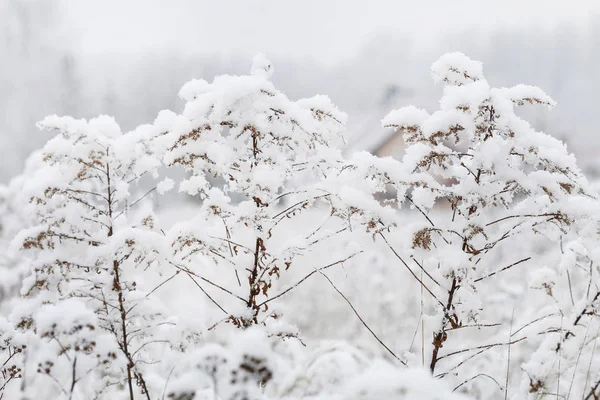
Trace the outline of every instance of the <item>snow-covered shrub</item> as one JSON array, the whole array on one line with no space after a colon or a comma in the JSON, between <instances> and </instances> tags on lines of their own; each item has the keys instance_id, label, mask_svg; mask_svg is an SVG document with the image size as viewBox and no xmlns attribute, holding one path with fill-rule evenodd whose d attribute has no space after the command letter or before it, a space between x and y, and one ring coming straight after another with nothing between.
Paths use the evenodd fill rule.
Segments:
<instances>
[{"instance_id":1,"label":"snow-covered shrub","mask_svg":"<svg viewBox=\"0 0 600 400\"><path fill-rule=\"evenodd\" d=\"M24 351L27 347L27 341L26 336L18 332L4 317L0 317L0 399L2 399L4 394L4 390L10 383L23 377L24 369L24 361L23 359Z\"/></svg>"},{"instance_id":2,"label":"snow-covered shrub","mask_svg":"<svg viewBox=\"0 0 600 400\"><path fill-rule=\"evenodd\" d=\"M169 331L172 324L165 310L152 294L168 277L164 276L165 255L169 254L163 235L154 229L153 216L149 209L136 209L145 196L136 197L134 184L145 174L154 172L161 164L152 147L157 133L151 126L143 126L133 132L122 134L112 118L102 117L88 121L52 116L39 123L42 128L55 130L59 132L43 149L42 164L31 174L23 189L30 198L34 224L20 233L14 242L28 254L31 273L24 281L22 289L23 300L10 315L18 329L35 333L37 339L30 347L27 362L37 365L38 377L31 377L26 390L36 397L43 393L60 398L92 398L101 394L108 397L126 387L132 399L136 392L149 399L158 382L150 382L145 377L147 367L156 361L160 351L155 349L170 345Z\"/></svg>"},{"instance_id":3,"label":"snow-covered shrub","mask_svg":"<svg viewBox=\"0 0 600 400\"><path fill-rule=\"evenodd\" d=\"M202 277L208 285L230 295L227 304L214 303L225 315L226 320L241 328L279 318L271 302L282 296L285 292L273 293L274 281L289 270L304 265L305 274L315 274L316 268L339 264L353 256L352 251L330 262L312 264L316 260L307 258L315 247L336 234L330 230L340 225L330 221L332 193L319 185L318 180L336 173L341 159L339 146L346 116L333 106L327 97L321 96L293 101L275 88L268 78L272 70L270 62L260 55L254 61L251 76L219 76L211 83L200 80L191 81L182 88L180 95L187 103L182 115L175 116L166 137L170 139L165 160L167 164L183 166L190 174L179 186L181 191L202 197L202 206L194 219L180 224L171 231L180 269L192 277ZM290 336L292 332L278 332Z\"/></svg>"},{"instance_id":4,"label":"snow-covered shrub","mask_svg":"<svg viewBox=\"0 0 600 400\"><path fill-rule=\"evenodd\" d=\"M557 265L552 268L541 269L532 274L530 285L542 292L549 302L533 316L542 321L539 328L544 336L537 342L538 348L524 363L521 384L522 394L532 399L555 398L555 397L593 399L600 397L600 361L598 357L599 349L597 342L600 337L600 278L598 240L600 224L596 216L582 223L579 236L561 244L561 254L556 255Z\"/></svg>"},{"instance_id":5,"label":"snow-covered shrub","mask_svg":"<svg viewBox=\"0 0 600 400\"><path fill-rule=\"evenodd\" d=\"M445 383L435 379L424 369L407 369L378 358L372 359L358 349L344 343L325 343L315 348L312 352L302 354L293 365L268 344L269 340L260 329L253 327L237 333L228 345L209 345L183 357L183 373L175 373L166 396L170 399L221 399L225 400L244 399L270 399L291 400L295 399L318 400L366 399L415 400L461 400L467 397L453 393Z\"/></svg>"},{"instance_id":6,"label":"snow-covered shrub","mask_svg":"<svg viewBox=\"0 0 600 400\"><path fill-rule=\"evenodd\" d=\"M23 254L11 246L11 242L19 231L30 226L34 222L23 205L28 203L29 199L23 189L34 172L42 162L42 156L40 151L33 152L26 162L26 166L22 174L15 177L6 185L0 185L0 277L0 315L4 315L8 312L10 301L17 297L24 277L30 271Z\"/></svg>"},{"instance_id":7,"label":"snow-covered shrub","mask_svg":"<svg viewBox=\"0 0 600 400\"><path fill-rule=\"evenodd\" d=\"M553 243L557 250L561 242L587 233L595 242L597 233L583 226L598 205L596 197L578 168L574 158L558 140L535 130L516 114L516 107L528 104L552 107L555 102L538 88L522 85L509 88L492 88L483 76L481 64L459 53L445 54L431 67L434 80L445 84L439 110L432 113L410 106L390 112L382 122L403 134L408 147L401 161L382 159L366 154L356 154L343 170L342 177L358 194L353 198L371 212L369 226L376 240L381 240L390 248L390 258L421 286L426 300L421 309L427 311L420 318L422 333L426 328L420 356L409 355L409 363L421 363L421 358L427 358L427 364L436 377L451 379L464 389L477 390L483 398L493 394L488 390L505 390L504 375L508 373L507 360L502 361L505 350L528 338L524 335L512 335L511 311L490 300L505 295L507 271L520 268L539 269L552 260L537 252L536 247ZM379 208L363 199L367 193L383 193L391 190L396 194L395 200L386 200ZM472 387L472 380L483 377L490 389ZM393 206L411 209L414 217L402 212L392 215ZM524 308L523 313L529 318L535 313Z\"/></svg>"}]
</instances>

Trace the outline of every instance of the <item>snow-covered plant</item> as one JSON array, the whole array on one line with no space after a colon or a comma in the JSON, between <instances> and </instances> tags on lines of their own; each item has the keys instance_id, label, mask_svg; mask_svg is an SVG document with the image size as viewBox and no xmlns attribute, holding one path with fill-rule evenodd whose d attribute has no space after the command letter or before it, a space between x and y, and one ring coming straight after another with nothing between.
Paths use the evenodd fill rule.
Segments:
<instances>
[{"instance_id":1,"label":"snow-covered plant","mask_svg":"<svg viewBox=\"0 0 600 400\"><path fill-rule=\"evenodd\" d=\"M561 246L561 254L556 255L556 259L561 261L555 268L544 268L533 274L530 284L541 291L550 300L546 306L538 311L536 318L543 320L539 328L543 333L543 338L538 344L538 349L524 362L521 389L522 395L532 399L554 398L559 397L567 398L600 399L600 359L598 358L600 333L600 256L598 245L600 223L596 217L579 223L578 237L568 241ZM589 215L595 215L598 205L588 210Z\"/></svg>"},{"instance_id":2,"label":"snow-covered plant","mask_svg":"<svg viewBox=\"0 0 600 400\"><path fill-rule=\"evenodd\" d=\"M4 399L5 389L10 383L23 377L24 369L24 364L23 357L24 351L27 347L26 340L26 336L16 331L12 325L4 318L0 316L0 399Z\"/></svg>"},{"instance_id":3,"label":"snow-covered plant","mask_svg":"<svg viewBox=\"0 0 600 400\"><path fill-rule=\"evenodd\" d=\"M373 359L355 347L342 343L332 343L316 346L311 352L304 352L292 363L271 347L265 332L252 327L244 331L237 331L228 345L208 345L184 356L182 360L183 368L174 373L165 398L177 400L204 399L210 400L216 398L225 400L242 399L252 400L267 399L292 400L296 399L317 400L368 399L413 400L458 400L467 398L452 392L445 383L435 379L424 369L407 369L378 358Z\"/></svg>"},{"instance_id":4,"label":"snow-covered plant","mask_svg":"<svg viewBox=\"0 0 600 400\"><path fill-rule=\"evenodd\" d=\"M94 398L127 393L130 399L142 396L150 400L151 392L161 383L150 381L146 376L150 365L159 361L160 348L169 345L172 322L152 293L168 278L163 276L164 260L163 235L154 228L154 217L149 209L140 208L144 195L136 195L135 183L145 174L155 172L161 163L153 149L153 141L159 134L153 126L143 126L124 135L112 118L102 117L88 121L52 116L40 123L41 128L59 131L43 148L43 163L28 181L24 189L31 199L31 209L35 217L35 226L23 231L15 240L30 257L31 272L24 282L22 290L24 299L10 317L18 328L35 333L37 339L28 353L28 362L37 364L38 377L26 386L31 394L50 396L49 388L53 388L55 398Z\"/></svg>"},{"instance_id":5,"label":"snow-covered plant","mask_svg":"<svg viewBox=\"0 0 600 400\"><path fill-rule=\"evenodd\" d=\"M23 192L23 187L41 162L42 155L37 150L28 159L23 173L15 177L6 185L0 185L0 277L0 314L5 314L8 310L7 305L9 301L18 295L22 280L28 272L28 265L22 254L11 247L11 241L19 231L30 226L32 222L30 217L23 206L29 200Z\"/></svg>"},{"instance_id":6,"label":"snow-covered plant","mask_svg":"<svg viewBox=\"0 0 600 400\"><path fill-rule=\"evenodd\" d=\"M527 104L554 106L554 101L538 88L522 85L509 88L492 88L483 77L481 64L459 53L445 54L431 67L434 79L445 84L439 110L433 113L410 106L390 112L382 122L384 126L396 129L404 136L407 147L401 163L359 153L347 168L348 180L354 179L371 192L395 191L397 206L406 205L420 215L420 219L401 222L404 215L392 217L390 205L372 209L371 218L377 229L376 236L387 244L396 260L421 285L430 301L424 306L432 311L432 318L426 319L433 332L431 345L424 344L430 370L438 377L459 375L466 382L485 372L479 370L468 376L461 372L473 357L495 347L517 343L525 337L512 337L502 343L476 342L465 345L455 338L467 329L507 326L506 314L486 313L485 294L487 282L498 278L507 270L536 264L538 256L533 248L524 254L513 250L521 243L534 243L540 236L556 242L577 232L576 223L585 218L590 209L586 205L595 200L575 162L562 143L533 128L516 114L515 107Z\"/></svg>"},{"instance_id":7,"label":"snow-covered plant","mask_svg":"<svg viewBox=\"0 0 600 400\"><path fill-rule=\"evenodd\" d=\"M250 76L219 76L211 83L201 80L191 81L182 88L180 95L187 103L182 115L175 117L167 136L170 140L165 163L184 167L190 174L180 185L180 190L193 195L199 195L203 201L200 212L193 221L178 225L174 231L174 247L182 270L237 300L231 309L214 302L226 314L225 319L239 327L246 327L277 318L277 312L269 309L272 301L282 296L286 291L275 294L271 289L275 280L295 265L304 265L305 274L316 274L316 268L340 264L353 253L320 265L307 264L305 257L317 246L334 234L331 230L334 225L328 225L331 214L329 203L333 195L314 181L328 176L338 167L345 116L333 106L327 97L321 96L295 101L290 100L268 80L273 66L262 56L256 56Z\"/></svg>"},{"instance_id":8,"label":"snow-covered plant","mask_svg":"<svg viewBox=\"0 0 600 400\"><path fill-rule=\"evenodd\" d=\"M2 305L16 293L18 293L21 280L16 270L18 262L10 253L10 242L15 233L20 229L19 224L18 212L13 209L13 197L9 187L0 185L0 273L2 277L0 281L0 305Z\"/></svg>"},{"instance_id":9,"label":"snow-covered plant","mask_svg":"<svg viewBox=\"0 0 600 400\"><path fill-rule=\"evenodd\" d=\"M269 344L270 340L263 332L250 329L243 332L237 332L228 345L224 345L213 343L205 345L183 356L181 360L181 366L174 374L169 384L166 394L166 398L174 400L203 399L216 399L231 400L240 399L255 400L264 399L263 388L273 377L276 357Z\"/></svg>"}]
</instances>

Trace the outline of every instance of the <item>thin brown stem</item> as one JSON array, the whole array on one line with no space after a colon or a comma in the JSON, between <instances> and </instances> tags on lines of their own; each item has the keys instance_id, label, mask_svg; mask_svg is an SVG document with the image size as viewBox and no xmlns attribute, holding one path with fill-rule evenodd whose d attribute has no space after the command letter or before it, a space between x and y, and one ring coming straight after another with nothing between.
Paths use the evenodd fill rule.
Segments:
<instances>
[{"instance_id":1,"label":"thin brown stem","mask_svg":"<svg viewBox=\"0 0 600 400\"><path fill-rule=\"evenodd\" d=\"M260 279L258 275L259 269L260 252L264 249L263 240L258 237L255 242L255 246L253 266L251 272L249 276L249 292L247 301L247 305L253 312L253 316L252 320L254 324L258 323L257 317L259 312L260 308L257 303L257 297L260 293Z\"/></svg>"},{"instance_id":2,"label":"thin brown stem","mask_svg":"<svg viewBox=\"0 0 600 400\"><path fill-rule=\"evenodd\" d=\"M414 272L408 265L404 260L396 251L381 232L378 233L384 240L386 244L397 258L400 260L405 267L411 274L415 280L420 283L431 296L444 308L444 305L437 297Z\"/></svg>"},{"instance_id":3,"label":"thin brown stem","mask_svg":"<svg viewBox=\"0 0 600 400\"><path fill-rule=\"evenodd\" d=\"M531 257L527 257L523 259L522 259L503 268L498 271L493 272L489 274L474 280L475 284L476 283L483 280L493 276L499 273L509 269L515 266L527 261L531 259Z\"/></svg>"},{"instance_id":4,"label":"thin brown stem","mask_svg":"<svg viewBox=\"0 0 600 400\"><path fill-rule=\"evenodd\" d=\"M459 287L458 283L456 278L453 278L451 288L448 293L447 305L444 308L444 317L443 317L440 329L434 334L432 355L430 365L430 370L433 375L438 361L446 356L438 357L439 351L447 339L447 334L446 330L448 322L451 322L453 328L459 325L454 321L450 315L450 312L453 307L454 296Z\"/></svg>"},{"instance_id":5,"label":"thin brown stem","mask_svg":"<svg viewBox=\"0 0 600 400\"><path fill-rule=\"evenodd\" d=\"M401 363L406 366L408 364L398 357L375 333L363 319L355 308L345 295L340 291L330 279L330 278L321 271L315 270L320 274L326 279L335 290L345 301L350 307L360 321L371 334L387 351L390 354L397 360Z\"/></svg>"},{"instance_id":6,"label":"thin brown stem","mask_svg":"<svg viewBox=\"0 0 600 400\"><path fill-rule=\"evenodd\" d=\"M349 256L342 260L339 260L333 263L331 263L323 267L314 270L299 281L282 292L264 301L258 305L259 308L270 302L275 300L283 296L300 285L314 274L344 262L363 252L362 250Z\"/></svg>"}]
</instances>

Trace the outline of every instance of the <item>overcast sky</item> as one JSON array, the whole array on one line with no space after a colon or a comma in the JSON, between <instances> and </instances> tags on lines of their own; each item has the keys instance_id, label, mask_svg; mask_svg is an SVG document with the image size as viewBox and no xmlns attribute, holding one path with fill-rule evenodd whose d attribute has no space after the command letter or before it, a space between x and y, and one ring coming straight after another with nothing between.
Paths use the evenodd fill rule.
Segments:
<instances>
[{"instance_id":1,"label":"overcast sky","mask_svg":"<svg viewBox=\"0 0 600 400\"><path fill-rule=\"evenodd\" d=\"M96 53L178 49L192 53L210 53L248 55L263 52L272 55L303 58L308 57L322 63L333 64L353 56L367 42L377 34L386 33L401 37L408 36L419 46L430 46L445 35L467 31L487 31L504 27L534 30L543 30L561 24L585 25L591 15L600 15L600 0L504 0L495 2L483 0L368 0L173 0L62 0L70 28L75 29L81 51Z\"/></svg>"}]
</instances>

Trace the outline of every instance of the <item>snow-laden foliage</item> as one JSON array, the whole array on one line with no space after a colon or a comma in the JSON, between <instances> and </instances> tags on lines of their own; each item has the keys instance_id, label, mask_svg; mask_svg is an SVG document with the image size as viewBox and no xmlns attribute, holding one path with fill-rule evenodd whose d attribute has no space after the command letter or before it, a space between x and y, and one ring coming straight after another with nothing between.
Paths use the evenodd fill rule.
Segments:
<instances>
[{"instance_id":1,"label":"snow-laden foliage","mask_svg":"<svg viewBox=\"0 0 600 400\"><path fill-rule=\"evenodd\" d=\"M14 241L28 254L31 273L22 283L23 301L15 307L11 317L18 328L35 333L37 340L28 362L37 365L38 374L26 388L32 393L49 392L58 398L92 398L101 394L108 396L121 386L127 387L129 392L144 394L149 399L153 384L145 378L144 366L155 361L161 352L153 348L169 345L173 338L169 316L151 294L155 285L165 279L163 269L168 248L161 233L153 230L153 217L151 213L136 214L131 208L143 198L136 199L132 185L144 174L155 171L161 165L151 147L156 131L150 127L142 127L123 136L112 118L102 117L88 122L71 118L47 117L39 127L58 131L58 135L49 141L43 149L42 163L22 188L30 197L31 212L35 216L33 225L19 234Z\"/></svg>"},{"instance_id":2,"label":"snow-laden foliage","mask_svg":"<svg viewBox=\"0 0 600 400\"><path fill-rule=\"evenodd\" d=\"M431 371L442 377L464 366L471 353L446 342L460 336L449 332L471 325L477 327L498 323L487 310L479 291L492 289L484 284L509 268L538 267L541 257L532 249L521 252L514 251L514 240L535 242L534 236L541 235L557 243L584 233L597 240L597 230L585 226L598 205L594 194L562 143L534 129L515 114L515 107L526 103L553 106L555 102L539 89L523 85L498 89L492 88L483 77L481 65L458 53L446 54L431 67L434 79L445 84L440 110L430 114L412 107L393 112L384 119L384 125L397 128L402 132L408 145L401 167L414 178L408 190L404 182L390 181L415 209L423 214L422 223L412 227L412 234L403 238L412 240L413 253L404 266L410 269L433 299L439 323L433 334L430 362ZM536 377L543 371L526 365L523 370L530 375L531 381L527 388L534 397L553 391ZM503 345L507 346L524 340L524 336L510 334ZM547 276L541 276L538 283L551 294L552 284ZM581 391L585 385L573 382L574 377L564 380L564 386L578 386ZM460 345L484 350L487 345L471 346ZM428 216L433 207L442 209ZM496 253L503 254L500 264ZM455 355L464 360L451 360ZM557 259L553 269L560 267Z\"/></svg>"},{"instance_id":3,"label":"snow-laden foliage","mask_svg":"<svg viewBox=\"0 0 600 400\"><path fill-rule=\"evenodd\" d=\"M600 224L596 216L589 218L582 234L562 244L552 268L544 267L531 273L530 286L539 290L550 300L547 305L535 314L536 320L541 320L540 328L544 334L543 339L538 341L538 348L522 366L524 373L521 383L521 389L524 393L529 392L529 397L533 399L559 396L589 399L597 399L600 395L600 362L597 356L600 350L597 345L597 340L600 336L599 310L600 306L599 253L597 239Z\"/></svg>"},{"instance_id":4,"label":"snow-laden foliage","mask_svg":"<svg viewBox=\"0 0 600 400\"><path fill-rule=\"evenodd\" d=\"M341 155L339 150L345 115L337 110L325 96L292 101L275 88L268 78L273 67L263 56L257 56L252 67L252 76L219 76L213 82L193 81L184 86L179 95L187 101L183 114L173 117L172 127L166 135L169 147L164 161L169 165L182 165L190 174L179 186L181 191L200 196L203 201L201 209L193 220L179 224L172 231L178 264L188 275L206 275L196 267L210 261L217 270L212 286L234 283L230 295L240 300L232 308L225 308L215 301L215 305L223 311L228 321L241 328L279 318L276 311L270 311L269 303L284 294L273 295L271 288L275 279L304 260L314 247L329 238L331 226L324 227L331 213L327 207L333 194L313 182L317 179L335 174ZM304 229L292 230L290 226L296 218L305 221ZM307 221L306 213L313 209L320 210L311 216L315 221ZM353 253L332 262L338 264L351 257ZM315 273L314 268L326 265L315 265L306 272ZM280 332L276 334L288 336L291 332Z\"/></svg>"},{"instance_id":5,"label":"snow-laden foliage","mask_svg":"<svg viewBox=\"0 0 600 400\"><path fill-rule=\"evenodd\" d=\"M423 340L421 352L433 374L438 378L460 377L456 382L459 387L487 374L487 368L473 369L471 359L482 353L492 365L498 353L487 351L497 347L509 347L527 339L526 335L508 333L496 340L499 325L505 329L512 324L511 317L488 308L487 293L498 290L498 281L503 285L503 272L513 268L535 267L541 287L552 290L542 272L562 269L567 274L570 269L556 259L548 268L543 265L548 260L533 248L520 248L520 244L559 244L583 235L597 242L597 223L588 221L598 207L596 197L563 144L542 132L538 132L516 114L515 107L528 103L551 107L555 102L539 89L524 85L497 89L490 86L483 76L481 64L457 52L444 56L431 66L434 80L445 84L439 110L432 113L411 106L391 112L383 121L384 126L396 129L403 135L408 147L401 162L360 154L350 160L342 175L344 181L356 188L360 184L363 190L353 197L357 203L369 190L374 194L394 193L395 198L386 198L382 206L360 200L362 211L370 210L371 227L377 227L374 238L385 242L399 268L405 268L425 293L426 302L420 306L427 311L420 318L422 325L428 318L430 345ZM536 396L552 393L537 375L550 372L528 364L523 369L532 382L525 388ZM462 332L472 329L485 330L489 328L495 337L492 343L486 338L460 340ZM410 218L410 222L399 221L398 214L391 213L394 206L411 208L419 217ZM587 294L587 307L578 307L580 314L589 314L594 307L594 292ZM584 382L576 382L575 375L563 381L563 386L585 388ZM486 380L503 392L502 376ZM586 281L592 289L593 272L590 267ZM594 346L597 335L585 345ZM552 328L561 331L565 330L565 324ZM550 381L560 379L550 373Z\"/></svg>"},{"instance_id":6,"label":"snow-laden foliage","mask_svg":"<svg viewBox=\"0 0 600 400\"><path fill-rule=\"evenodd\" d=\"M444 86L439 110L432 113L410 106L390 112L381 122L402 135L407 146L401 161L362 153L342 157L346 116L324 96L292 101L269 81L274 68L264 55L256 56L249 75L190 81L179 92L186 105L181 113L162 111L154 122L123 134L113 118L101 117L88 121L52 115L38 125L57 134L31 158L24 173L0 190L2 292L0 326L0 398L229 400L290 399L336 400L340 399L595 398L600 397L599 318L600 297L597 196L562 143L534 129L518 115L520 105L553 107L554 101L537 87L492 88L484 78L482 64L454 52L432 64L432 77ZM158 197L176 187L181 194L181 201L174 194Z\"/></svg>"},{"instance_id":7,"label":"snow-laden foliage","mask_svg":"<svg viewBox=\"0 0 600 400\"><path fill-rule=\"evenodd\" d=\"M10 243L12 239L20 230L28 226L27 222L27 218L22 209L23 200L20 195L20 189L22 185L22 180L17 178L12 180L9 185L4 186L0 186L0 272L2 279L0 282L0 309L4 315L6 303L13 297L19 293L22 279L27 272L27 266L23 263L19 253L10 250Z\"/></svg>"}]
</instances>

